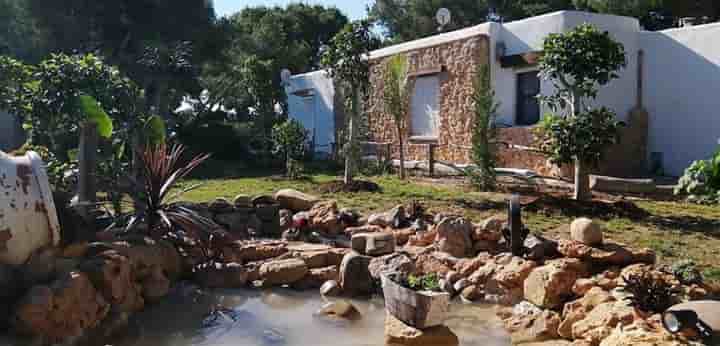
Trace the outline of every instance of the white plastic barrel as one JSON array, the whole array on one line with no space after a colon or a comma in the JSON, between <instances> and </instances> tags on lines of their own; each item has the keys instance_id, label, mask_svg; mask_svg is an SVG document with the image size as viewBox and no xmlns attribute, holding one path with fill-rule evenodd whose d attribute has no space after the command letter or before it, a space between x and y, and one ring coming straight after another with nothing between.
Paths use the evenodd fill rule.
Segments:
<instances>
[{"instance_id":1,"label":"white plastic barrel","mask_svg":"<svg viewBox=\"0 0 720 346\"><path fill-rule=\"evenodd\" d=\"M10 156L0 150L0 263L7 264L24 264L34 251L45 246L57 246L60 241L60 227L45 166L38 154L34 152L29 152L24 156Z\"/></svg>"}]
</instances>

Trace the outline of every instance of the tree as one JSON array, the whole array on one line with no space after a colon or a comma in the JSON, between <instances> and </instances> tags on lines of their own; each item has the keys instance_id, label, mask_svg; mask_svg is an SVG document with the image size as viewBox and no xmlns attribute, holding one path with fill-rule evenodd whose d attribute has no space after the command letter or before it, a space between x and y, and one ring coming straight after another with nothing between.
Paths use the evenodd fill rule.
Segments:
<instances>
[{"instance_id":1,"label":"tree","mask_svg":"<svg viewBox=\"0 0 720 346\"><path fill-rule=\"evenodd\" d=\"M274 144L273 153L283 155L286 166L286 174L289 178L294 179L300 177L300 168L299 163L305 154L308 135L307 131L297 119L289 119L281 123L277 124L273 127L272 139Z\"/></svg>"},{"instance_id":2,"label":"tree","mask_svg":"<svg viewBox=\"0 0 720 346\"><path fill-rule=\"evenodd\" d=\"M345 149L345 169L344 180L345 184L350 184L353 180L357 162L359 162L360 150L358 140L358 128L360 124L361 110L361 94L364 94L369 86L369 80L370 64L368 58L370 52L378 45L378 41L372 35L369 21L359 21L348 25L332 39L328 48L322 54L322 64L327 67L331 77L335 78L340 83L349 106L347 131L348 139Z\"/></svg>"},{"instance_id":3,"label":"tree","mask_svg":"<svg viewBox=\"0 0 720 346\"><path fill-rule=\"evenodd\" d=\"M613 40L607 32L601 32L590 24L584 24L567 33L551 34L545 40L543 46L543 55L540 62L540 73L543 78L552 82L556 90L556 94L541 98L555 114L547 117L546 125L540 127L542 149L547 150L556 164L575 162L575 199L582 200L590 198L589 183L587 165L596 166L602 157L602 151L611 143L617 135L618 124L613 122L614 116L613 112L604 108L592 112L586 103L596 97L600 87L619 77L617 71L626 66L625 50L622 44ZM565 116L564 121L556 117Z\"/></svg>"},{"instance_id":4,"label":"tree","mask_svg":"<svg viewBox=\"0 0 720 346\"><path fill-rule=\"evenodd\" d=\"M27 61L35 61L41 56L44 50L45 41L43 33L39 29L35 20L30 14L28 10L26 1L20 0L0 0L0 55L7 55Z\"/></svg>"},{"instance_id":5,"label":"tree","mask_svg":"<svg viewBox=\"0 0 720 346\"><path fill-rule=\"evenodd\" d=\"M483 23L489 20L502 21L514 20L558 10L572 8L571 0L447 0L377 0L370 10L371 19L376 21L386 29L391 43L398 43L432 35L438 33L438 25L435 18L438 8L448 8L452 14L452 21L442 30L449 31Z\"/></svg>"},{"instance_id":6,"label":"tree","mask_svg":"<svg viewBox=\"0 0 720 346\"><path fill-rule=\"evenodd\" d=\"M477 70L473 85L474 91L473 90L474 111L475 115L472 136L472 160L476 167L470 173L471 180L476 187L484 191L490 191L495 189L496 183L496 141L497 133L495 125L496 112L499 105L495 101L495 94L491 84L490 71L487 65L480 65Z\"/></svg>"},{"instance_id":7,"label":"tree","mask_svg":"<svg viewBox=\"0 0 720 346\"><path fill-rule=\"evenodd\" d=\"M386 111L393 116L398 136L400 161L400 176L403 181L406 177L405 167L404 140L404 135L406 127L406 119L408 115L408 65L407 58L403 55L395 55L388 60L385 65L384 76L384 102Z\"/></svg>"},{"instance_id":8,"label":"tree","mask_svg":"<svg viewBox=\"0 0 720 346\"><path fill-rule=\"evenodd\" d=\"M285 111L286 97L280 78L280 71L285 68L297 73L310 71L318 67L321 47L325 44L349 21L338 9L294 3L286 8L260 6L247 8L227 19L220 20L218 24L224 36L224 45L215 59L205 64L202 76L202 86L210 91L211 104L221 104L242 114L247 114L255 127L255 144L268 150L270 135L273 125L283 118L283 114L278 114L278 105Z\"/></svg>"}]
</instances>

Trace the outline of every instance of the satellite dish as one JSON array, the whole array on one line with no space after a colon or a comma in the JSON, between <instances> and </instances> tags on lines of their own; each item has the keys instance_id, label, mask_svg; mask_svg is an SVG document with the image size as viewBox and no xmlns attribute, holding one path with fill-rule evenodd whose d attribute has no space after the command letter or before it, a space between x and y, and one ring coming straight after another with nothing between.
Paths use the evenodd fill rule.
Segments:
<instances>
[{"instance_id":1,"label":"satellite dish","mask_svg":"<svg viewBox=\"0 0 720 346\"><path fill-rule=\"evenodd\" d=\"M292 76L292 74L290 70L288 69L283 69L280 74L281 76L281 81L283 85L288 85Z\"/></svg>"},{"instance_id":2,"label":"satellite dish","mask_svg":"<svg viewBox=\"0 0 720 346\"><path fill-rule=\"evenodd\" d=\"M450 23L451 19L452 19L450 10L446 8L441 8L437 11L436 18L436 19L441 28Z\"/></svg>"}]
</instances>

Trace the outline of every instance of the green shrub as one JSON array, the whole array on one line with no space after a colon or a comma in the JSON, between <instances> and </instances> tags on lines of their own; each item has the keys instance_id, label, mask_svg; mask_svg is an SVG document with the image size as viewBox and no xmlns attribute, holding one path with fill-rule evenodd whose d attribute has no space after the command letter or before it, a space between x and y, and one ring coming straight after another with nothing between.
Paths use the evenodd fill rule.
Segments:
<instances>
[{"instance_id":1,"label":"green shrub","mask_svg":"<svg viewBox=\"0 0 720 346\"><path fill-rule=\"evenodd\" d=\"M496 112L499 105L494 100L495 94L492 88L489 69L486 65L482 65L478 70L474 82L474 92L473 96L475 115L472 136L472 161L476 166L468 171L472 182L477 188L483 191L493 191L496 187L496 148L497 130L495 126L495 122Z\"/></svg>"},{"instance_id":2,"label":"green shrub","mask_svg":"<svg viewBox=\"0 0 720 346\"><path fill-rule=\"evenodd\" d=\"M676 263L672 265L671 269L672 273L681 283L686 285L695 284L699 284L703 282L703 276L697 268L695 263L691 260L684 260Z\"/></svg>"},{"instance_id":3,"label":"green shrub","mask_svg":"<svg viewBox=\"0 0 720 346\"><path fill-rule=\"evenodd\" d=\"M302 171L301 163L305 156L308 137L308 132L298 120L294 119L289 119L284 122L274 125L272 132L273 154L281 156L286 164L286 175L291 178L297 178L301 175Z\"/></svg>"},{"instance_id":4,"label":"green shrub","mask_svg":"<svg viewBox=\"0 0 720 346\"><path fill-rule=\"evenodd\" d=\"M429 273L429 274L418 276L412 274L407 277L407 286L413 290L436 291L441 291L440 281L436 273Z\"/></svg>"},{"instance_id":5,"label":"green shrub","mask_svg":"<svg viewBox=\"0 0 720 346\"><path fill-rule=\"evenodd\" d=\"M224 160L237 160L248 159L251 157L250 150L250 145L252 134L251 123L246 123L234 124L229 122L221 121L211 121L205 123L189 125L179 128L177 132L178 140L186 146L190 150L194 152L204 152L211 153L214 158Z\"/></svg>"},{"instance_id":6,"label":"green shrub","mask_svg":"<svg viewBox=\"0 0 720 346\"><path fill-rule=\"evenodd\" d=\"M716 203L720 202L720 151L717 151L711 159L695 161L685 170L684 174L679 180L674 192L677 195L684 195L688 196L688 200L699 203Z\"/></svg>"}]
</instances>

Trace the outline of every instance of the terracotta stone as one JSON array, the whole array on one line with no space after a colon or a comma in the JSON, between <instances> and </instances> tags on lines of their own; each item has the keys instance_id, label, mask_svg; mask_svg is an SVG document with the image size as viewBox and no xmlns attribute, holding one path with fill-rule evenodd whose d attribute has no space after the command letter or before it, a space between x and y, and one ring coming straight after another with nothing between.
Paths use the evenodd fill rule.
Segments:
<instances>
[{"instance_id":1,"label":"terracotta stone","mask_svg":"<svg viewBox=\"0 0 720 346\"><path fill-rule=\"evenodd\" d=\"M560 259L547 262L545 265L534 269L524 282L525 299L540 307L548 309L553 309L561 307L564 302L573 295L572 288L577 279L587 274L587 270L586 265L579 260L575 259Z\"/></svg>"},{"instance_id":2,"label":"terracotta stone","mask_svg":"<svg viewBox=\"0 0 720 346\"><path fill-rule=\"evenodd\" d=\"M454 265L453 263L443 258L436 253L431 253L427 254L423 254L418 256L416 260L416 272L426 274L431 273L435 273L439 275L445 275L453 269Z\"/></svg>"},{"instance_id":3,"label":"terracotta stone","mask_svg":"<svg viewBox=\"0 0 720 346\"><path fill-rule=\"evenodd\" d=\"M385 322L385 346L392 346L459 346L459 338L447 326L437 326L422 330L411 327L394 317L388 313Z\"/></svg>"},{"instance_id":4,"label":"terracotta stone","mask_svg":"<svg viewBox=\"0 0 720 346\"><path fill-rule=\"evenodd\" d=\"M432 230L416 232L416 235L410 236L408 241L408 245L413 246L424 247L433 244L437 236L437 232L433 228Z\"/></svg>"},{"instance_id":5,"label":"terracotta stone","mask_svg":"<svg viewBox=\"0 0 720 346\"><path fill-rule=\"evenodd\" d=\"M440 222L435 228L437 235L436 241L440 251L446 252L456 257L465 257L471 254L473 250L473 243L471 238L471 234L473 231L473 225L466 219L458 217L447 217Z\"/></svg>"},{"instance_id":6,"label":"terracotta stone","mask_svg":"<svg viewBox=\"0 0 720 346\"><path fill-rule=\"evenodd\" d=\"M262 264L260 268L259 274L265 285L278 285L291 284L301 280L308 272L308 268L304 261L297 259L286 259L284 260L272 260Z\"/></svg>"},{"instance_id":7,"label":"terracotta stone","mask_svg":"<svg viewBox=\"0 0 720 346\"><path fill-rule=\"evenodd\" d=\"M380 256L392 253L395 249L396 241L393 233L379 232L381 233L361 233L353 235L351 239L351 246L354 251L371 256Z\"/></svg>"},{"instance_id":8,"label":"terracotta stone","mask_svg":"<svg viewBox=\"0 0 720 346\"><path fill-rule=\"evenodd\" d=\"M309 211L309 217L310 227L323 233L330 235L336 235L341 233L344 228L341 222L337 202L333 200L322 201L315 204Z\"/></svg>"},{"instance_id":9,"label":"terracotta stone","mask_svg":"<svg viewBox=\"0 0 720 346\"><path fill-rule=\"evenodd\" d=\"M577 322L572 325L572 335L574 339L586 339L595 345L610 335L615 327L633 323L636 315L633 308L629 306L626 301L616 301L603 303L597 306L588 313L585 318Z\"/></svg>"},{"instance_id":10,"label":"terracotta stone","mask_svg":"<svg viewBox=\"0 0 720 346\"><path fill-rule=\"evenodd\" d=\"M598 246L603 244L603 229L601 225L588 218L580 218L573 221L570 227L571 231L571 239L582 243L589 246Z\"/></svg>"},{"instance_id":11,"label":"terracotta stone","mask_svg":"<svg viewBox=\"0 0 720 346\"><path fill-rule=\"evenodd\" d=\"M370 263L368 268L372 278L379 281L382 274L396 273L397 272L409 274L416 271L415 261L403 253L395 253L384 256L373 258Z\"/></svg>"},{"instance_id":12,"label":"terracotta stone","mask_svg":"<svg viewBox=\"0 0 720 346\"><path fill-rule=\"evenodd\" d=\"M142 296L142 288L134 281L131 263L127 257L121 255L115 251L109 250L81 264L79 268L86 273L93 284L108 302L118 307L121 311L132 312L141 310L144 306L144 300Z\"/></svg>"},{"instance_id":13,"label":"terracotta stone","mask_svg":"<svg viewBox=\"0 0 720 346\"><path fill-rule=\"evenodd\" d=\"M31 335L44 337L47 341L59 343L70 338L80 336L84 331L97 326L105 317L109 311L110 306L92 284L86 274L79 272L74 272L66 275L53 282L50 286L33 286L18 303L15 309L15 325L18 331Z\"/></svg>"},{"instance_id":14,"label":"terracotta stone","mask_svg":"<svg viewBox=\"0 0 720 346\"><path fill-rule=\"evenodd\" d=\"M651 250L647 249L632 249L619 244L606 243L598 247L591 247L577 241L569 240L560 240L558 250L563 256L571 258L583 259L593 264L608 266L627 266L639 263L654 264L656 259L655 253Z\"/></svg>"},{"instance_id":15,"label":"terracotta stone","mask_svg":"<svg viewBox=\"0 0 720 346\"><path fill-rule=\"evenodd\" d=\"M237 241L229 244L222 249L223 259L226 262L230 262L243 263L270 259L280 256L288 252L287 244L283 242L268 242L246 241Z\"/></svg>"},{"instance_id":16,"label":"terracotta stone","mask_svg":"<svg viewBox=\"0 0 720 346\"><path fill-rule=\"evenodd\" d=\"M340 283L344 293L353 296L360 296L370 294L373 288L372 279L369 269L369 265L372 259L372 257L362 255L355 252L346 254L340 266Z\"/></svg>"},{"instance_id":17,"label":"terracotta stone","mask_svg":"<svg viewBox=\"0 0 720 346\"><path fill-rule=\"evenodd\" d=\"M310 269L306 275L300 280L290 285L294 288L302 290L314 289L318 289L325 283L331 281L335 281L339 280L339 272L337 266L329 266L327 267Z\"/></svg>"},{"instance_id":18,"label":"terracotta stone","mask_svg":"<svg viewBox=\"0 0 720 346\"><path fill-rule=\"evenodd\" d=\"M318 197L303 193L293 189L284 189L276 192L274 198L280 205L282 208L291 210L294 212L308 211L320 200Z\"/></svg>"},{"instance_id":19,"label":"terracotta stone","mask_svg":"<svg viewBox=\"0 0 720 346\"><path fill-rule=\"evenodd\" d=\"M689 341L678 338L672 335L660 328L650 328L646 325L642 323L635 323L627 326L619 326L612 331L600 344L600 346L659 346L657 345L668 346L703 345L702 343Z\"/></svg>"},{"instance_id":20,"label":"terracotta stone","mask_svg":"<svg viewBox=\"0 0 720 346\"><path fill-rule=\"evenodd\" d=\"M564 338L571 339L573 338L572 329L573 324L585 318L589 312L597 306L603 303L615 301L615 299L609 292L605 291L598 287L594 287L584 294L584 296L579 299L566 304L563 310L563 319L558 329L558 334Z\"/></svg>"},{"instance_id":21,"label":"terracotta stone","mask_svg":"<svg viewBox=\"0 0 720 346\"><path fill-rule=\"evenodd\" d=\"M360 226L354 227L349 227L344 230L345 234L351 237L356 234L365 233L377 233L385 231L385 228L383 227L378 226L374 225L364 225Z\"/></svg>"}]
</instances>

